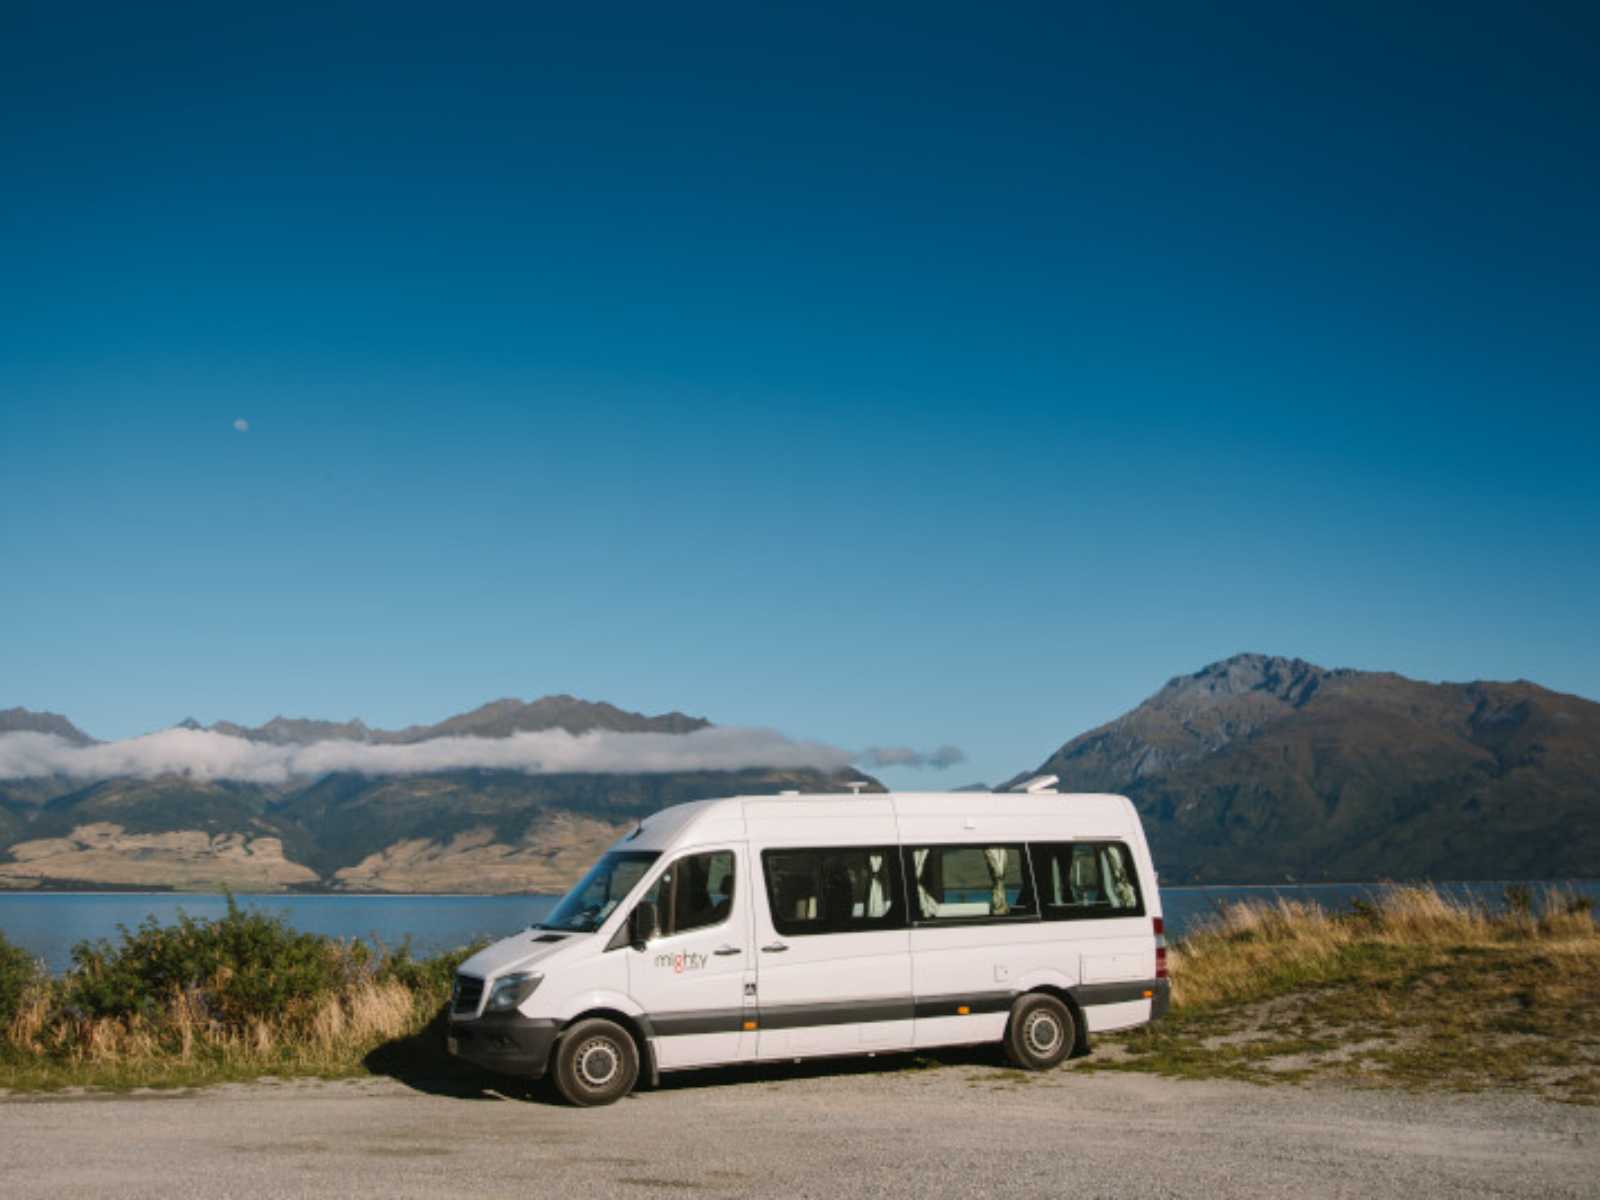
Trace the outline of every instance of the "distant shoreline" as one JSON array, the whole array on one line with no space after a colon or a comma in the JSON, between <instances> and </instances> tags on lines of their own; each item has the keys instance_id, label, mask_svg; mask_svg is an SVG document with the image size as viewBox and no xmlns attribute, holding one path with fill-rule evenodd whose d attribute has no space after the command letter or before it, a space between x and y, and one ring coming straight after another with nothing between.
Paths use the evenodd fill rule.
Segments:
<instances>
[{"instance_id":1,"label":"distant shoreline","mask_svg":"<svg viewBox=\"0 0 1600 1200\"><path fill-rule=\"evenodd\" d=\"M315 890L298 888L257 892L243 889L192 890L173 888L125 888L112 885L86 887L81 885L70 887L0 888L0 898L15 896L123 896L216 897L231 894L238 897L258 898L289 897L365 899L482 899L541 898L558 899L565 893L524 891L504 892L420 892ZM1565 876L1561 877L1467 879L1394 879L1323 881L1282 881L1267 883L1226 883L1161 885L1160 892L1188 892L1358 887L1429 886L1553 885L1572 884L1600 886L1600 877Z\"/></svg>"}]
</instances>

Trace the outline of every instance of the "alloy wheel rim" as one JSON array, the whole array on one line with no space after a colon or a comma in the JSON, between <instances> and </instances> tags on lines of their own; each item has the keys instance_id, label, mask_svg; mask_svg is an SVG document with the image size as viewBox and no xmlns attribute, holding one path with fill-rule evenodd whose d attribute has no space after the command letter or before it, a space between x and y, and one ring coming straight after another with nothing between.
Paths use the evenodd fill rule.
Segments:
<instances>
[{"instance_id":1,"label":"alloy wheel rim","mask_svg":"<svg viewBox=\"0 0 1600 1200\"><path fill-rule=\"evenodd\" d=\"M580 1080L588 1087L594 1089L604 1088L614 1080L620 1069L622 1057L618 1048L609 1039L597 1038L584 1043L579 1049L575 1057L575 1068Z\"/></svg>"},{"instance_id":2,"label":"alloy wheel rim","mask_svg":"<svg viewBox=\"0 0 1600 1200\"><path fill-rule=\"evenodd\" d=\"M1029 1051L1040 1057L1047 1057L1055 1053L1062 1041L1063 1034L1060 1024L1053 1015L1047 1012L1036 1012L1027 1019L1024 1026L1024 1039Z\"/></svg>"}]
</instances>

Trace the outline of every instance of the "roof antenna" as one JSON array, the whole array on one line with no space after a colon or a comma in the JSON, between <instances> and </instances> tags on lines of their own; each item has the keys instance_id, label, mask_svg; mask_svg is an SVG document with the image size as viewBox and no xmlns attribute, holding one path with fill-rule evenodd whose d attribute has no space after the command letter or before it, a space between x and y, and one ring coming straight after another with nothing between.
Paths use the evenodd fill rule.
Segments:
<instances>
[{"instance_id":1,"label":"roof antenna","mask_svg":"<svg viewBox=\"0 0 1600 1200\"><path fill-rule=\"evenodd\" d=\"M1054 794L1059 777L1053 774L1035 776L1010 789L1014 793L1041 794Z\"/></svg>"}]
</instances>

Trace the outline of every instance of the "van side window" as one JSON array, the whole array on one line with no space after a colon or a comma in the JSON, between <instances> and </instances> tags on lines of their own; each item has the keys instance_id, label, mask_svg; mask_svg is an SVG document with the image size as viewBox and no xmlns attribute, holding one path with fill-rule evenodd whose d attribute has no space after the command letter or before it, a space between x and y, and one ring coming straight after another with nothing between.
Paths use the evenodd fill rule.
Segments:
<instances>
[{"instance_id":1,"label":"van side window","mask_svg":"<svg viewBox=\"0 0 1600 1200\"><path fill-rule=\"evenodd\" d=\"M673 862L651 887L644 898L654 902L658 914L658 935L664 937L721 924L731 911L735 882L735 857L732 851L716 851L684 856Z\"/></svg>"},{"instance_id":2,"label":"van side window","mask_svg":"<svg viewBox=\"0 0 1600 1200\"><path fill-rule=\"evenodd\" d=\"M775 930L786 936L905 928L906 922L896 851L891 847L864 848L769 849L761 855L769 906Z\"/></svg>"},{"instance_id":3,"label":"van side window","mask_svg":"<svg viewBox=\"0 0 1600 1200\"><path fill-rule=\"evenodd\" d=\"M951 920L986 920L1037 916L1037 911L1022 845L994 846L936 846L907 848L905 858L915 916L919 922L930 923Z\"/></svg>"},{"instance_id":4,"label":"van side window","mask_svg":"<svg viewBox=\"0 0 1600 1200\"><path fill-rule=\"evenodd\" d=\"M1125 844L1113 842L1076 842L1071 843L1036 844L1031 847L1035 874L1043 901L1043 915L1047 920L1086 919L1145 915L1137 874L1131 854Z\"/></svg>"}]
</instances>

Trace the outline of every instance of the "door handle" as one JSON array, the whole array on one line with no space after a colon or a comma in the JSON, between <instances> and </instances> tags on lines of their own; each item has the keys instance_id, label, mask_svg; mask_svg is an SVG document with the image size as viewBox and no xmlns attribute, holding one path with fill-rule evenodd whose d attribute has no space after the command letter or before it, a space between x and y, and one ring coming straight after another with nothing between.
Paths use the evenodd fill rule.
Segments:
<instances>
[{"instance_id":1,"label":"door handle","mask_svg":"<svg viewBox=\"0 0 1600 1200\"><path fill-rule=\"evenodd\" d=\"M761 948L763 953L774 953L785 952L788 948L787 944L780 942L774 942Z\"/></svg>"},{"instance_id":2,"label":"door handle","mask_svg":"<svg viewBox=\"0 0 1600 1200\"><path fill-rule=\"evenodd\" d=\"M727 956L741 954L740 948L730 945L725 945L712 952L718 956Z\"/></svg>"}]
</instances>

